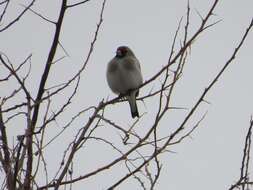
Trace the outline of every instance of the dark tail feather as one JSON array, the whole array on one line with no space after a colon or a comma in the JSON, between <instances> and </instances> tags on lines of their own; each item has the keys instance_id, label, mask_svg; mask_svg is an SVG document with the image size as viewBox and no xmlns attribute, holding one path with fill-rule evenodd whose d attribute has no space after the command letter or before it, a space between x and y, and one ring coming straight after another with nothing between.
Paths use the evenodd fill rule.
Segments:
<instances>
[{"instance_id":1,"label":"dark tail feather","mask_svg":"<svg viewBox=\"0 0 253 190\"><path fill-rule=\"evenodd\" d=\"M138 106L137 108L136 100L135 102L135 106L131 106L131 105L129 101L131 112L132 118L139 117Z\"/></svg>"},{"instance_id":2,"label":"dark tail feather","mask_svg":"<svg viewBox=\"0 0 253 190\"><path fill-rule=\"evenodd\" d=\"M132 118L139 117L138 108L136 102L136 92L131 92L129 97L128 95L128 100L130 107Z\"/></svg>"}]
</instances>

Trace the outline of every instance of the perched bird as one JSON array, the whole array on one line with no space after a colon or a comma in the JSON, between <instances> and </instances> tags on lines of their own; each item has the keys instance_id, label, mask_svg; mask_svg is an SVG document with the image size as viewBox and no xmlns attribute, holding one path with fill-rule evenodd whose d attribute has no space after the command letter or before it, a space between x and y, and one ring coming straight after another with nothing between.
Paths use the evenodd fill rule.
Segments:
<instances>
[{"instance_id":1,"label":"perched bird","mask_svg":"<svg viewBox=\"0 0 253 190\"><path fill-rule=\"evenodd\" d=\"M131 49L129 47L125 46L121 46L117 48L116 55L108 64L107 69L106 78L107 76L107 81L109 86L113 92L119 95L124 95L126 96L130 106L132 118L139 117L138 108L137 109L136 98L139 93L139 89L135 90L143 83L143 78L141 72L140 64L138 60Z\"/></svg>"}]
</instances>

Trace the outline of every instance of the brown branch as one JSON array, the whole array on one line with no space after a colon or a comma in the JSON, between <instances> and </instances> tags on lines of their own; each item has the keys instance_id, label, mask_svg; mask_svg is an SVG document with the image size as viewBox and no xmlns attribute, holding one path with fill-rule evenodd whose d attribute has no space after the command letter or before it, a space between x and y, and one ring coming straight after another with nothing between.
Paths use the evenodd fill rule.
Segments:
<instances>
[{"instance_id":1,"label":"brown branch","mask_svg":"<svg viewBox=\"0 0 253 190\"><path fill-rule=\"evenodd\" d=\"M47 18L41 14L26 6L22 4L20 5L24 7L24 8L28 8L29 12L30 11L42 19L52 24L57 24L57 23Z\"/></svg>"},{"instance_id":2,"label":"brown branch","mask_svg":"<svg viewBox=\"0 0 253 190\"><path fill-rule=\"evenodd\" d=\"M45 128L46 126L47 125L53 121L56 120L56 119L59 115L63 113L63 112L71 103L71 101L74 97L76 93L79 86L79 84L80 78L77 78L77 84L76 84L74 89L72 93L68 99L66 103L63 104L57 112L54 112L52 117L51 117L43 123L43 127L42 125L39 130L33 133L33 134L37 134L41 132L41 130Z\"/></svg>"},{"instance_id":3,"label":"brown branch","mask_svg":"<svg viewBox=\"0 0 253 190\"><path fill-rule=\"evenodd\" d=\"M4 157L3 160L0 160L4 169L6 175L7 185L8 189L14 189L15 186L13 186L13 173L11 164L10 151L9 153L8 141L6 132L6 128L3 122L2 112L1 109L1 105L0 107L0 128L1 136L0 141L2 141L2 145L3 153Z\"/></svg>"},{"instance_id":4,"label":"brown branch","mask_svg":"<svg viewBox=\"0 0 253 190\"><path fill-rule=\"evenodd\" d=\"M79 5L83 4L90 1L91 0L85 0L83 1L69 5L67 5L67 8L70 8L75 7Z\"/></svg>"},{"instance_id":5,"label":"brown branch","mask_svg":"<svg viewBox=\"0 0 253 190\"><path fill-rule=\"evenodd\" d=\"M186 134L182 136L177 140L173 142L169 143L169 145L173 145L181 143L184 139L188 137L194 132L196 128L198 128L200 124L204 119L207 113L207 111L200 119L192 128L191 130L186 133Z\"/></svg>"},{"instance_id":6,"label":"brown branch","mask_svg":"<svg viewBox=\"0 0 253 190\"><path fill-rule=\"evenodd\" d=\"M45 86L50 70L57 49L61 28L66 8L67 0L63 0L62 3L60 12L57 23L56 22L56 27L54 36L50 51L48 56L45 68L43 73L41 79L38 92L36 99L33 113L31 121L31 124L28 124L28 128L27 143L27 157L28 155L27 161L27 165L25 177L24 188L26 189L30 189L32 172L33 160L33 156L32 135L34 131L34 129L36 125L39 113L41 99L44 93L44 90ZM30 8L29 6L27 9Z\"/></svg>"},{"instance_id":7,"label":"brown branch","mask_svg":"<svg viewBox=\"0 0 253 190\"><path fill-rule=\"evenodd\" d=\"M167 68L174 64L178 59L194 41L204 30L207 22L212 15L212 13L216 6L219 1L220 0L215 0L212 6L206 16L203 20L200 26L193 36L188 40L185 44L171 60L169 60L168 64L165 66L158 72L152 77L143 83L139 88L140 88L147 85L149 83L153 81L158 78L161 74L167 70Z\"/></svg>"},{"instance_id":8,"label":"brown branch","mask_svg":"<svg viewBox=\"0 0 253 190\"><path fill-rule=\"evenodd\" d=\"M20 166L20 156L21 150L24 145L23 143L24 139L24 136L21 136L19 140L18 138L19 142L19 147L18 145L17 155L15 159L16 159L14 169L13 185L13 187L17 188L16 187L16 185L18 173L20 169L19 164Z\"/></svg>"},{"instance_id":9,"label":"brown branch","mask_svg":"<svg viewBox=\"0 0 253 190\"><path fill-rule=\"evenodd\" d=\"M246 30L246 31L243 36L239 43L239 45L237 46L232 54L232 55L227 61L223 67L213 80L204 91L196 103L188 114L185 118L184 120L178 129L171 134L170 138L169 138L167 143L169 144L172 139L181 131L183 130L185 125L188 121L199 106L200 104L204 99L207 93L214 85L222 75L226 69L231 63L235 58L239 50L243 44L246 38L247 37L250 30L253 26L251 23Z\"/></svg>"},{"instance_id":10,"label":"brown branch","mask_svg":"<svg viewBox=\"0 0 253 190\"><path fill-rule=\"evenodd\" d=\"M37 121L40 105L41 104L37 102L40 102L44 93L45 89L45 85L48 77L53 60L57 49L60 33L66 8L66 0L63 0L58 20L56 24L56 28L53 40L49 54L47 59L45 68L42 76L41 79L37 96L36 101L37 104L35 105L32 120L32 126L35 127Z\"/></svg>"},{"instance_id":11,"label":"brown branch","mask_svg":"<svg viewBox=\"0 0 253 190\"><path fill-rule=\"evenodd\" d=\"M26 95L27 100L28 99L32 99L32 98L29 92L25 86L23 80L20 79L20 78L13 68L6 63L3 58L1 54L0 55L0 60L3 64L16 79L22 88Z\"/></svg>"},{"instance_id":12,"label":"brown branch","mask_svg":"<svg viewBox=\"0 0 253 190\"><path fill-rule=\"evenodd\" d=\"M15 110L24 106L27 106L27 103L25 102L18 104L3 110L2 109L2 113L9 112Z\"/></svg>"},{"instance_id":13,"label":"brown branch","mask_svg":"<svg viewBox=\"0 0 253 190\"><path fill-rule=\"evenodd\" d=\"M87 131L93 122L95 120L96 116L100 110L100 109L96 109L92 116L89 120L87 124L84 126L82 131L79 137L76 142L74 142L71 148L71 151L69 155L66 163L58 179L57 178L57 182L54 186L54 187L56 190L59 189L59 186L62 185L62 181L67 172L69 166L72 161L77 150L79 146L82 142ZM102 106L98 106L98 108L99 108ZM44 188L43 186L42 189ZM100 105L102 105L101 103Z\"/></svg>"},{"instance_id":14,"label":"brown branch","mask_svg":"<svg viewBox=\"0 0 253 190\"><path fill-rule=\"evenodd\" d=\"M229 190L232 190L236 188L242 187L242 190L245 190L245 186L248 185L253 185L253 182L250 182L249 179L249 173L248 173L250 157L251 141L252 135L253 121L251 116L250 122L250 126L249 126L247 134L245 138L245 142L243 151L243 155L240 172L240 177L238 181L229 188Z\"/></svg>"},{"instance_id":15,"label":"brown branch","mask_svg":"<svg viewBox=\"0 0 253 190\"><path fill-rule=\"evenodd\" d=\"M16 73L23 67L24 64L25 66L25 63L29 62L27 61L31 59L32 54L31 54L20 64L19 65L16 69L12 68L13 70L14 71L10 72L10 74L6 77L2 79L0 79L0 83L2 81L7 81L13 74L12 75L13 72ZM4 54L0 52L0 54L3 54L8 60L8 62L10 62L7 56Z\"/></svg>"},{"instance_id":16,"label":"brown branch","mask_svg":"<svg viewBox=\"0 0 253 190\"><path fill-rule=\"evenodd\" d=\"M33 154L38 155L37 162L37 166L33 175L33 178L35 178L39 170L40 163L41 159L44 165L44 169L46 176L46 181L48 184L48 175L45 160L44 162L43 150L42 150L45 134L45 126L42 130L40 138L38 138L35 134L36 141L37 139L37 143L35 144L37 147L37 151ZM43 119L43 123L44 125L47 119L49 110L51 103L51 99L48 99L45 112Z\"/></svg>"},{"instance_id":17,"label":"brown branch","mask_svg":"<svg viewBox=\"0 0 253 190\"><path fill-rule=\"evenodd\" d=\"M0 5L1 5L8 2L10 0L5 0L1 2L0 1Z\"/></svg>"},{"instance_id":18,"label":"brown branch","mask_svg":"<svg viewBox=\"0 0 253 190\"><path fill-rule=\"evenodd\" d=\"M17 95L22 89L22 88L20 85L18 89L14 89L11 93L10 95L9 93L9 95L2 98L1 104L2 106L9 100L16 96L17 96ZM1 111L4 113L5 111L5 109ZM7 109L9 109L8 107Z\"/></svg>"},{"instance_id":19,"label":"brown branch","mask_svg":"<svg viewBox=\"0 0 253 190\"><path fill-rule=\"evenodd\" d=\"M40 101L36 102L39 103L40 103L45 100L57 94L61 91L67 87L72 83L74 82L76 78L80 77L80 76L85 69L88 63L93 52L94 47L98 37L98 34L100 30L101 26L103 22L103 17L105 6L105 1L103 1L103 2L100 14L99 21L96 28L93 39L92 40L88 53L85 60L84 61L82 66L74 76L72 77L65 83L59 88L52 92L48 95L44 97L42 97Z\"/></svg>"},{"instance_id":20,"label":"brown branch","mask_svg":"<svg viewBox=\"0 0 253 190\"><path fill-rule=\"evenodd\" d=\"M26 7L28 8L26 8L12 21L7 25L1 29L0 28L0 32L1 32L7 29L19 20L20 20L22 16L26 13L29 8L32 7L33 3L34 5L35 0L34 0Z\"/></svg>"},{"instance_id":21,"label":"brown branch","mask_svg":"<svg viewBox=\"0 0 253 190\"><path fill-rule=\"evenodd\" d=\"M16 112L18 113L14 113L14 114L7 117L4 122L5 125L14 118L18 116L22 115L26 116L28 114L25 112Z\"/></svg>"},{"instance_id":22,"label":"brown branch","mask_svg":"<svg viewBox=\"0 0 253 190\"><path fill-rule=\"evenodd\" d=\"M125 137L122 139L126 139L122 141L125 143L127 142L125 142L127 138L128 139L129 139L129 135L131 135L139 139L139 137L135 134L133 132L132 133L130 128L130 130L126 130L122 128L122 127L110 120L106 118L99 114L98 113L96 117L101 119L108 124L112 126L116 129L118 129L120 131L124 133Z\"/></svg>"},{"instance_id":23,"label":"brown branch","mask_svg":"<svg viewBox=\"0 0 253 190\"><path fill-rule=\"evenodd\" d=\"M69 166L72 161L73 157L77 150L79 145L82 143L84 136L91 125L95 119L97 114L102 108L103 103L100 103L98 107L98 109L96 109L91 117L87 123L83 128L82 132L79 137L75 143L73 143L70 154L62 171L58 179L57 180L56 184L54 184L55 189L58 189L61 184L62 181L67 172ZM81 73L85 68L88 62L93 51L94 46L97 39L98 33L101 25L103 21L103 16L106 0L104 0L102 6L100 14L100 19L98 24L97 25L97 29L96 29L94 38L91 44L89 52L87 57L82 67L79 71L65 86L60 89L57 90L53 93L55 94L66 87L69 84L77 77L79 77ZM52 95L51 93L50 97Z\"/></svg>"},{"instance_id":24,"label":"brown branch","mask_svg":"<svg viewBox=\"0 0 253 190\"><path fill-rule=\"evenodd\" d=\"M8 7L10 0L6 0L0 3L0 5L1 5L5 3L5 6L2 13L0 17L0 23L1 23L4 16Z\"/></svg>"}]
</instances>

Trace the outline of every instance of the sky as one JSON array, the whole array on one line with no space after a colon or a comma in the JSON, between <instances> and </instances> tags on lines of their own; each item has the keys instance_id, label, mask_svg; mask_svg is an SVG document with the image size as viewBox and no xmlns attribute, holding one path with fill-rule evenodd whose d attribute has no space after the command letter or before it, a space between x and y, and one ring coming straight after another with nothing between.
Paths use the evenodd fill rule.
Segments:
<instances>
[{"instance_id":1,"label":"sky","mask_svg":"<svg viewBox=\"0 0 253 190\"><path fill-rule=\"evenodd\" d=\"M244 141L249 124L250 117L253 113L252 64L253 35L252 30L236 58L208 94L205 100L210 103L202 104L187 126L191 127L206 113L204 120L192 135L181 143L170 148L173 153L162 154L160 158L163 166L161 176L155 189L202 189L211 190L227 189L239 178ZM103 99L116 97L108 87L105 75L107 64L115 55L116 48L121 45L127 45L132 48L140 62L144 80L149 79L167 63L169 56L174 35L181 17L186 15L187 0L176 1L114 0L107 0L102 24L94 50L86 70L81 77L80 88L74 100L73 105L57 123L50 128L46 138L50 139L57 133L66 122L65 118L80 110L99 103ZM171 105L190 109L232 54L252 18L253 0L238 1L224 0L219 2L210 23L221 20L218 24L205 31L193 44L182 77L176 86ZM41 74L44 66L53 36L54 26L47 23L31 12L27 12L21 20L12 27L0 34L0 51L5 53L14 65L23 61L28 55L32 54L31 65L31 74L26 84L35 97ZM92 0L87 3L67 11L61 32L60 41L69 55L54 65L47 84L48 87L58 84L70 77L80 66L86 58L99 18L102 1L98 0ZM89 142L76 156L74 165L77 176L107 162L116 153L102 144ZM64 151L82 125L90 115L83 115L63 135L45 150L50 178L55 174L55 165L59 165ZM94 178L74 184L74 189L86 188L91 189L106 189L112 183L116 181L117 177L123 175L125 170L123 165ZM105 109L105 116L127 128L134 122L131 117L127 103L119 103ZM189 37L193 35L201 21L199 14L205 16L213 1L191 0L190 4L191 8ZM154 118L154 114L157 110L157 98L152 98L144 103L138 102L140 113L145 113L141 123L136 129L139 134L148 129ZM181 122L188 110L176 110L171 112L161 121L161 133L170 134ZM33 9L50 19L56 20L60 6L60 1L45 0L36 2ZM15 139L16 134L22 134L24 129L20 123L24 122L21 117L9 123L8 133L9 139ZM8 22L23 8L20 1L13 1L3 24ZM135 179L130 179L122 184L119 189L142 189ZM7 83L0 84L0 97L6 96L15 84L12 80ZM71 92L67 92L55 98L52 104L52 111L56 110ZM108 129L99 131L98 135L104 135L114 140L119 138L119 134L112 130ZM142 89L140 94L145 96L152 88L160 85L158 81ZM65 55L63 50L59 48L56 57L60 58ZM0 70L0 77L5 74ZM253 169L251 164L251 174Z\"/></svg>"}]
</instances>

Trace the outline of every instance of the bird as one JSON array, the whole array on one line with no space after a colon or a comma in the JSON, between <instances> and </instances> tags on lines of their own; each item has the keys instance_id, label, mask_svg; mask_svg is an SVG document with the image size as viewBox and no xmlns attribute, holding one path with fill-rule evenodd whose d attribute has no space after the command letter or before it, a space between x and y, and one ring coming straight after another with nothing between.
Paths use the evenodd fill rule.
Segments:
<instances>
[{"instance_id":1,"label":"bird","mask_svg":"<svg viewBox=\"0 0 253 190\"><path fill-rule=\"evenodd\" d=\"M137 108L136 98L139 94L139 90L138 88L143 82L143 77L141 71L140 63L138 59L136 57L133 51L127 46L121 46L117 48L115 57L110 60L107 66L106 76L108 84L111 90L116 94L120 96L125 96L129 102L131 114L132 118L139 117L138 106Z\"/></svg>"}]
</instances>

